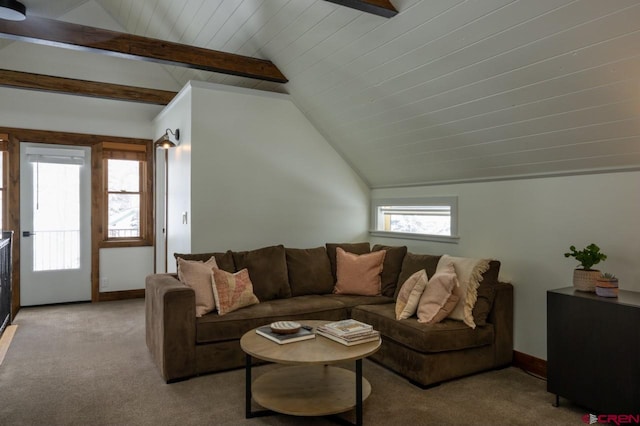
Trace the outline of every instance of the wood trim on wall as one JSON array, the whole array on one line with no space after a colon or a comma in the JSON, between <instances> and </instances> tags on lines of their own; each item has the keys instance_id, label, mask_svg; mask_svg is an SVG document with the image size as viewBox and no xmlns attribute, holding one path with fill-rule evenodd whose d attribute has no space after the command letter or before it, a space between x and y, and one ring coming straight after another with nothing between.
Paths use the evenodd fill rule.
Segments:
<instances>
[{"instance_id":1,"label":"wood trim on wall","mask_svg":"<svg viewBox=\"0 0 640 426\"><path fill-rule=\"evenodd\" d=\"M547 378L547 361L524 353L513 350L513 359L512 366L519 368L545 379Z\"/></svg>"},{"instance_id":2,"label":"wood trim on wall","mask_svg":"<svg viewBox=\"0 0 640 426\"><path fill-rule=\"evenodd\" d=\"M132 299L141 298L145 298L145 289L135 289L137 290L116 291L100 293L97 301L100 302Z\"/></svg>"},{"instance_id":3,"label":"wood trim on wall","mask_svg":"<svg viewBox=\"0 0 640 426\"><path fill-rule=\"evenodd\" d=\"M8 230L14 230L13 260L12 305L12 314L14 318L20 308L20 231L21 227L20 218L20 141L52 144L86 146L90 146L92 150L92 191L101 191L95 193L101 196L92 196L91 213L91 269L92 303L107 300L116 300L132 297L139 297L140 291L144 295L144 290L137 290L101 293L99 289L99 251L103 236L102 221L102 168L102 142L108 141L118 143L143 145L148 149L153 144L151 140L143 139L53 131L0 127L0 133L5 133L9 135L9 180L7 186L8 210Z\"/></svg>"},{"instance_id":4,"label":"wood trim on wall","mask_svg":"<svg viewBox=\"0 0 640 426\"><path fill-rule=\"evenodd\" d=\"M91 160L92 165L91 176L91 248L91 264L92 302L99 301L100 297L99 279L100 275L99 267L100 253L100 245L104 238L103 217L103 162L102 153L103 147L101 143L92 145Z\"/></svg>"}]
</instances>

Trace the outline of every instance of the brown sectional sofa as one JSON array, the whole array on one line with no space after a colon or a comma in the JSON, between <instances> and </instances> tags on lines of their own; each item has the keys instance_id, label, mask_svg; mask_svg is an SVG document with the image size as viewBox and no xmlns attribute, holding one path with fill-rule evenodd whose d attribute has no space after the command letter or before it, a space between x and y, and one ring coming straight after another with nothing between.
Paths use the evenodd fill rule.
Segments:
<instances>
[{"instance_id":1,"label":"brown sectional sofa","mask_svg":"<svg viewBox=\"0 0 640 426\"><path fill-rule=\"evenodd\" d=\"M292 249L279 245L251 251L175 255L190 260L207 260L213 255L221 269L233 272L247 268L260 303L221 316L213 312L197 318L195 314L195 295L193 290L180 282L175 274L153 274L146 278L146 343L163 378L169 383L201 374L243 367L244 354L238 341L247 330L279 320L294 320L301 321L313 319L336 320L352 318L371 324L382 333L382 346L372 359L423 387L477 372L509 365L512 359L513 343L513 286L498 281L500 262L492 261L478 289L478 298L473 313L477 327L472 329L460 321L448 319L433 325L419 323L415 317L399 321L395 319L394 300L401 285L412 273L424 268L430 277L434 274L439 256L408 253L406 247L373 246L373 250L387 250L381 276L383 296L357 296L331 294L335 282L336 246L357 254L370 252L370 243L332 244L312 249Z\"/></svg>"}]
</instances>

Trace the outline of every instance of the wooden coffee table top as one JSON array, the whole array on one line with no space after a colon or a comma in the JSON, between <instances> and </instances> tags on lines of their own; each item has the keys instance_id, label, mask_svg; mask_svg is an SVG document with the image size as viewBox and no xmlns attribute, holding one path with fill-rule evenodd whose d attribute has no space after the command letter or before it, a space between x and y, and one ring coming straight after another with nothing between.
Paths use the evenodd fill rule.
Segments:
<instances>
[{"instance_id":1,"label":"wooden coffee table top","mask_svg":"<svg viewBox=\"0 0 640 426\"><path fill-rule=\"evenodd\" d=\"M240 341L241 347L245 353L263 360L283 364L302 364L306 365L321 364L327 364L364 358L374 353L380 348L381 340L351 346L347 346L316 334L316 338L281 345L263 337L257 334L254 329L244 334ZM306 320L299 320L300 324L316 327L332 321Z\"/></svg>"}]
</instances>

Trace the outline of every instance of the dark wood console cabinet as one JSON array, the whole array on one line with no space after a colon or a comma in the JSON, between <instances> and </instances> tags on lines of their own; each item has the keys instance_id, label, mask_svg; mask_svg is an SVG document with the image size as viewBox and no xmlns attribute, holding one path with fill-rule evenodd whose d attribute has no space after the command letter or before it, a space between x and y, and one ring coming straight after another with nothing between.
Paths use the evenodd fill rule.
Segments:
<instances>
[{"instance_id":1,"label":"dark wood console cabinet","mask_svg":"<svg viewBox=\"0 0 640 426\"><path fill-rule=\"evenodd\" d=\"M578 291L570 287L547 291L547 390L556 395L556 403L563 397L598 414L640 414L640 293L620 290L618 298L604 298L591 293Z\"/></svg>"}]
</instances>

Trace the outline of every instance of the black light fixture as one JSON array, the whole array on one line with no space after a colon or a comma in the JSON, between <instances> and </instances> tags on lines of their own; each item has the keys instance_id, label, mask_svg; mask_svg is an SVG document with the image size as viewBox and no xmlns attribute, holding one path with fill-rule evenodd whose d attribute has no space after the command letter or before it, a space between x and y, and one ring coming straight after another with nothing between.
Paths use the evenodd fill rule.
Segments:
<instances>
[{"instance_id":1,"label":"black light fixture","mask_svg":"<svg viewBox=\"0 0 640 426\"><path fill-rule=\"evenodd\" d=\"M0 0L0 19L15 21L20 21L26 19L26 6L20 2L16 0Z\"/></svg>"},{"instance_id":2,"label":"black light fixture","mask_svg":"<svg viewBox=\"0 0 640 426\"><path fill-rule=\"evenodd\" d=\"M175 132L168 128L163 136L154 143L155 147L157 148L159 147L163 149L168 149L178 146L171 139L170 134L174 136L176 141L179 141L180 133L179 129L176 129Z\"/></svg>"}]
</instances>

